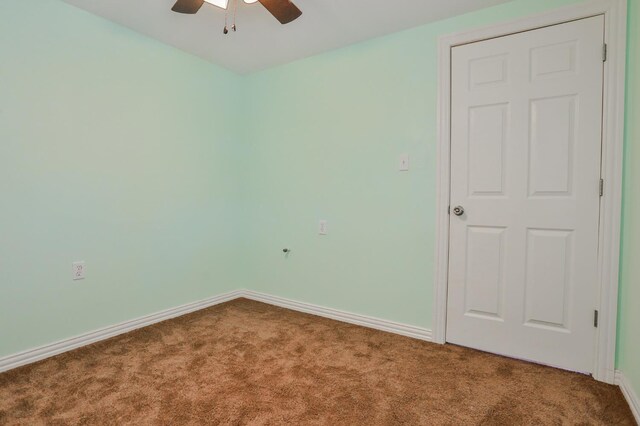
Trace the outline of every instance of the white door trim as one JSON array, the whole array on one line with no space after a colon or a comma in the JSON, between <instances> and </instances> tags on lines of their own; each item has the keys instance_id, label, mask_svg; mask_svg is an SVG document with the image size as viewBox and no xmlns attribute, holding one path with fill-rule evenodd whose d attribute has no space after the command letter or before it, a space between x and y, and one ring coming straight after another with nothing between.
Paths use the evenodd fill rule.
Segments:
<instances>
[{"instance_id":1,"label":"white door trim","mask_svg":"<svg viewBox=\"0 0 640 426\"><path fill-rule=\"evenodd\" d=\"M604 195L601 199L601 205L598 264L600 291L598 304L599 316L599 327L596 334L595 361L593 376L598 380L613 384L615 379L615 358L621 213L622 191L622 170L624 127L626 39L626 0L593 0L501 24L440 37L439 42L437 178L436 221L436 252L434 288L433 342L445 344L448 274L450 174L450 123L451 49L455 46L598 15L605 15L605 39L608 49L604 70L602 176L604 180Z\"/></svg>"}]
</instances>

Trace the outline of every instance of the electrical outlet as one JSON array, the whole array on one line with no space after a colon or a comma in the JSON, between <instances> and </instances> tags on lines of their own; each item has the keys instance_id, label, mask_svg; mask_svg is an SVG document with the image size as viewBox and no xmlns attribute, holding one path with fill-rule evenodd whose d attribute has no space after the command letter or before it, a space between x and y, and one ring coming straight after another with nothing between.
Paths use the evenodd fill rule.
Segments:
<instances>
[{"instance_id":1,"label":"electrical outlet","mask_svg":"<svg viewBox=\"0 0 640 426\"><path fill-rule=\"evenodd\" d=\"M328 231L328 225L327 220L321 220L319 221L318 234L321 235L327 235Z\"/></svg>"},{"instance_id":2,"label":"electrical outlet","mask_svg":"<svg viewBox=\"0 0 640 426\"><path fill-rule=\"evenodd\" d=\"M86 268L85 263L84 261L79 261L77 262L73 262L72 265L72 279L75 280L81 280L85 278L85 272Z\"/></svg>"}]
</instances>

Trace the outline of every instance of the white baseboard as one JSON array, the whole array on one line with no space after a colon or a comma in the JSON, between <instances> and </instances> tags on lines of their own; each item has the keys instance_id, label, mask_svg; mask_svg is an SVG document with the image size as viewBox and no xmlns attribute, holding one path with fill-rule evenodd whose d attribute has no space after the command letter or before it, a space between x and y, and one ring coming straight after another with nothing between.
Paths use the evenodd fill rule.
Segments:
<instances>
[{"instance_id":1,"label":"white baseboard","mask_svg":"<svg viewBox=\"0 0 640 426\"><path fill-rule=\"evenodd\" d=\"M0 359L0 372L6 371L50 357L159 322L242 297L269 304L353 324L402 335L422 340L431 341L431 330L395 322L347 312L252 291L248 290L237 290L195 302L172 308L90 332L74 337L4 357Z\"/></svg>"},{"instance_id":2,"label":"white baseboard","mask_svg":"<svg viewBox=\"0 0 640 426\"><path fill-rule=\"evenodd\" d=\"M404 324L372 317L320 306L257 292L249 290L244 290L242 297L293 310L362 326L427 341L432 341L432 333L430 329Z\"/></svg>"},{"instance_id":3,"label":"white baseboard","mask_svg":"<svg viewBox=\"0 0 640 426\"><path fill-rule=\"evenodd\" d=\"M125 333L150 325L242 297L253 300L289 309L366 327L406 336L426 341L432 341L432 331L428 329L343 311L248 290L236 290L199 301L176 307L87 333L71 338L15 354L0 358L0 372L6 371ZM640 399L628 380L621 371L616 371L615 382L619 386L631 409L636 420L640 425Z\"/></svg>"},{"instance_id":4,"label":"white baseboard","mask_svg":"<svg viewBox=\"0 0 640 426\"><path fill-rule=\"evenodd\" d=\"M0 359L0 372L6 371L81 347L163 321L241 297L242 291L232 291L214 297L172 308L90 332L74 337L4 357Z\"/></svg>"},{"instance_id":5,"label":"white baseboard","mask_svg":"<svg viewBox=\"0 0 640 426\"><path fill-rule=\"evenodd\" d=\"M628 380L620 370L616 371L615 380L616 384L618 384L623 394L629 405L637 423L640 424L640 399Z\"/></svg>"},{"instance_id":6,"label":"white baseboard","mask_svg":"<svg viewBox=\"0 0 640 426\"><path fill-rule=\"evenodd\" d=\"M0 372L6 371L78 348L150 325L242 297L253 300L289 309L366 327L406 336L426 341L432 341L432 333L430 329L418 327L320 306L248 290L236 290L199 301L176 307L87 333L71 338L15 354L0 358ZM640 399L628 380L621 371L616 371L615 379L628 403L636 420L640 425Z\"/></svg>"}]
</instances>

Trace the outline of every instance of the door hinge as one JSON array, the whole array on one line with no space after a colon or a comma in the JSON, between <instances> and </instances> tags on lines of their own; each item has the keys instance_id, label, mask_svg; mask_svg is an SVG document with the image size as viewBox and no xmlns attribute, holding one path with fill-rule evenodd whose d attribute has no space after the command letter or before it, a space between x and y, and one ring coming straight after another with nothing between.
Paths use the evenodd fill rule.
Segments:
<instances>
[{"instance_id":1,"label":"door hinge","mask_svg":"<svg viewBox=\"0 0 640 426\"><path fill-rule=\"evenodd\" d=\"M448 214L450 215L451 208L449 204L448 209Z\"/></svg>"},{"instance_id":2,"label":"door hinge","mask_svg":"<svg viewBox=\"0 0 640 426\"><path fill-rule=\"evenodd\" d=\"M602 197L604 194L604 179L601 178L599 182L599 195Z\"/></svg>"},{"instance_id":3,"label":"door hinge","mask_svg":"<svg viewBox=\"0 0 640 426\"><path fill-rule=\"evenodd\" d=\"M599 312L598 310L594 310L594 327L597 328L598 326L598 320Z\"/></svg>"},{"instance_id":4,"label":"door hinge","mask_svg":"<svg viewBox=\"0 0 640 426\"><path fill-rule=\"evenodd\" d=\"M606 62L607 58L607 43L603 44L602 55L602 61L605 62Z\"/></svg>"}]
</instances>

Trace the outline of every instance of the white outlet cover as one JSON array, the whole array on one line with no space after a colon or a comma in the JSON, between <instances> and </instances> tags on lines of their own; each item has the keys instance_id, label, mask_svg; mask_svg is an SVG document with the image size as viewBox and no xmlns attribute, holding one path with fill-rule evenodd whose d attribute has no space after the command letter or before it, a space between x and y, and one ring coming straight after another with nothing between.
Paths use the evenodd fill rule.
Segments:
<instances>
[{"instance_id":1,"label":"white outlet cover","mask_svg":"<svg viewBox=\"0 0 640 426\"><path fill-rule=\"evenodd\" d=\"M318 230L318 234L321 235L327 235L328 231L328 224L327 220L320 220L319 223Z\"/></svg>"},{"instance_id":2,"label":"white outlet cover","mask_svg":"<svg viewBox=\"0 0 640 426\"><path fill-rule=\"evenodd\" d=\"M86 266L84 261L79 261L77 262L73 262L72 265L72 279L75 280L80 280L85 279Z\"/></svg>"}]
</instances>

